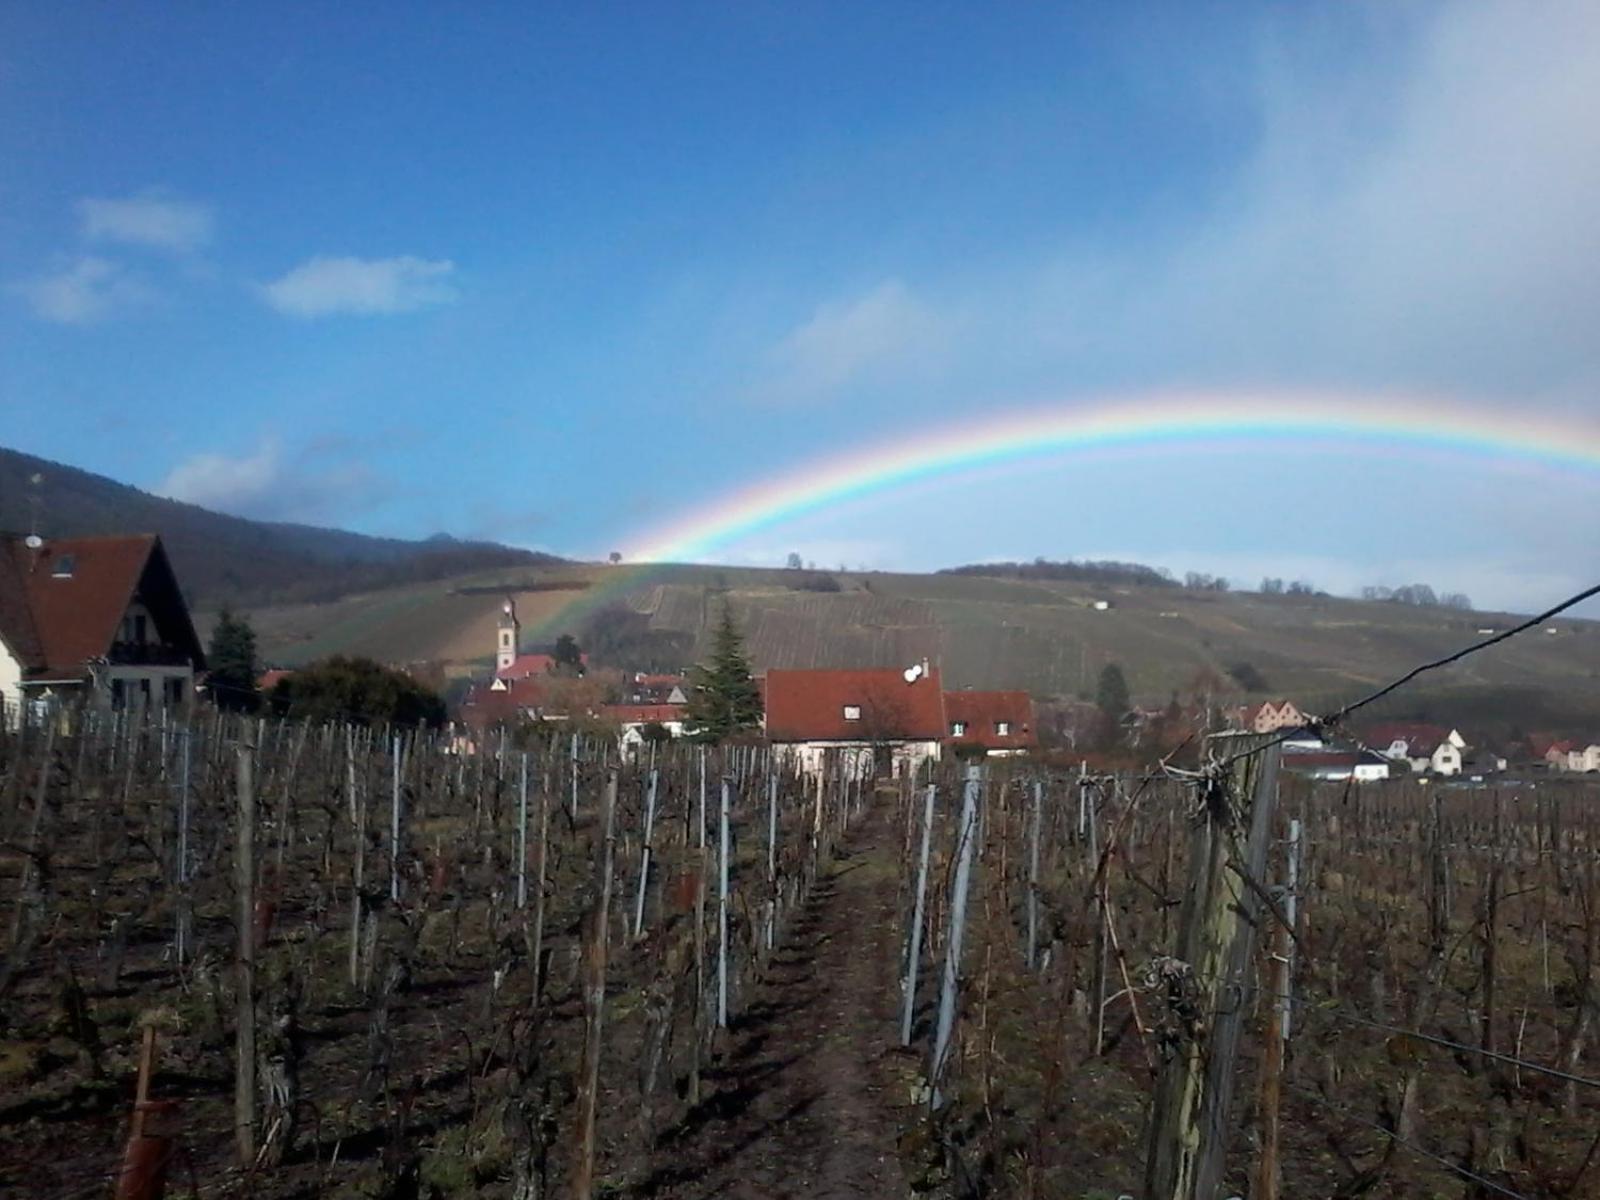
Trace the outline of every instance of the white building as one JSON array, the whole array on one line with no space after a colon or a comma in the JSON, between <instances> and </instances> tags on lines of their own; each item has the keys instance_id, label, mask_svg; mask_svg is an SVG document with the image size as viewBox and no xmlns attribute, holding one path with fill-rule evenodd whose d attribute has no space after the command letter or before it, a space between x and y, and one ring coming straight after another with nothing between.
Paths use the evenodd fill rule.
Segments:
<instances>
[{"instance_id":1,"label":"white building","mask_svg":"<svg viewBox=\"0 0 1600 1200\"><path fill-rule=\"evenodd\" d=\"M914 772L925 762L938 759L946 730L944 699L938 669L917 668L904 672L894 669L831 670L771 670L765 680L766 734L779 758L807 774L820 775L832 765L854 778L875 774L905 774Z\"/></svg>"}]
</instances>

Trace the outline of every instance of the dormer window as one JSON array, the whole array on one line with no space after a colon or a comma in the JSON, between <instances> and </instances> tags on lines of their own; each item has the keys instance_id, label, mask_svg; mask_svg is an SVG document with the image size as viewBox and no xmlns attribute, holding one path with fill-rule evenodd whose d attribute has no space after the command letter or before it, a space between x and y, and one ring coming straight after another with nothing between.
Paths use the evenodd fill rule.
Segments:
<instances>
[{"instance_id":1,"label":"dormer window","mask_svg":"<svg viewBox=\"0 0 1600 1200\"><path fill-rule=\"evenodd\" d=\"M1010 734L1011 730L1011 723L1007 721L997 721L995 725L995 731L998 736L1006 736Z\"/></svg>"},{"instance_id":2,"label":"dormer window","mask_svg":"<svg viewBox=\"0 0 1600 1200\"><path fill-rule=\"evenodd\" d=\"M55 578L72 578L75 571L75 554L64 554L56 557L51 575Z\"/></svg>"},{"instance_id":3,"label":"dormer window","mask_svg":"<svg viewBox=\"0 0 1600 1200\"><path fill-rule=\"evenodd\" d=\"M843 705L843 719L847 721L859 721L861 718L861 709L859 705Z\"/></svg>"},{"instance_id":4,"label":"dormer window","mask_svg":"<svg viewBox=\"0 0 1600 1200\"><path fill-rule=\"evenodd\" d=\"M956 737L960 737L965 736L967 729L966 723L962 721L956 721L951 723L951 736Z\"/></svg>"}]
</instances>

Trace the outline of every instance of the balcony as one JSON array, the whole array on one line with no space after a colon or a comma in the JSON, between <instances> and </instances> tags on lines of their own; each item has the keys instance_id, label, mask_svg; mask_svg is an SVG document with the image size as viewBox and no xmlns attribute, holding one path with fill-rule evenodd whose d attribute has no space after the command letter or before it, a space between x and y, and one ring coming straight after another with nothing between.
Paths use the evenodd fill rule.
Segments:
<instances>
[{"instance_id":1,"label":"balcony","mask_svg":"<svg viewBox=\"0 0 1600 1200\"><path fill-rule=\"evenodd\" d=\"M119 641L112 644L108 660L113 665L141 665L178 667L191 665L190 660L180 649L165 644L124 642Z\"/></svg>"}]
</instances>

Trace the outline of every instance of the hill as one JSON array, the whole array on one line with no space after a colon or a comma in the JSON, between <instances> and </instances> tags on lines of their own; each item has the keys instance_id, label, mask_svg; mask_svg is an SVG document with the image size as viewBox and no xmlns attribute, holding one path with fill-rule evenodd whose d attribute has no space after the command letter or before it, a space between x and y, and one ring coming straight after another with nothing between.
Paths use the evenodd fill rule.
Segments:
<instances>
[{"instance_id":1,"label":"hill","mask_svg":"<svg viewBox=\"0 0 1600 1200\"><path fill-rule=\"evenodd\" d=\"M161 535L193 605L209 607L330 600L350 593L504 567L521 567L556 561L548 556L489 543L460 541L443 535L423 541L381 538L299 524L252 521L150 494L103 476L0 447L0 529L37 532L46 537L99 533L154 532Z\"/></svg>"},{"instance_id":2,"label":"hill","mask_svg":"<svg viewBox=\"0 0 1600 1200\"><path fill-rule=\"evenodd\" d=\"M1159 706L1209 672L1239 699L1284 694L1323 712L1409 667L1475 641L1483 628L1506 628L1516 617L1331 597L1204 592L1175 587L940 574L838 573L839 591L819 591L802 571L678 565L627 569L567 563L526 572L498 572L345 598L334 605L273 606L253 613L266 653L287 664L346 649L399 661L438 660L454 675L482 669L490 662L499 596L513 592L526 625L546 639L572 631L599 662L636 669L682 667L704 655L722 602L731 605L756 667L902 666L925 657L938 664L952 687L1018 687L1058 699L1092 698L1099 672L1110 661L1122 665L1136 702ZM1564 618L1443 672L1384 707L1384 716L1431 716L1511 733L1561 725L1600 733L1600 624ZM611 603L575 606L563 617L575 593L603 584ZM1262 685L1252 694L1232 680L1229 672Z\"/></svg>"}]
</instances>

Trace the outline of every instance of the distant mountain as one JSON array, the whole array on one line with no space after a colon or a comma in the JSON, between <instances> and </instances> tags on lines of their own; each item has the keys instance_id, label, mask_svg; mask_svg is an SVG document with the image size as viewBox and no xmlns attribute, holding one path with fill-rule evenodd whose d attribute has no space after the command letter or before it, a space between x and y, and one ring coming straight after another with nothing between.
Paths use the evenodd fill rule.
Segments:
<instances>
[{"instance_id":1,"label":"distant mountain","mask_svg":"<svg viewBox=\"0 0 1600 1200\"><path fill-rule=\"evenodd\" d=\"M44 537L127 532L160 533L192 604L214 608L224 604L318 602L404 583L451 577L477 571L560 562L554 557L491 543L459 540L441 533L422 541L382 538L299 524L254 521L159 497L103 476L0 447L0 529L26 533L35 528Z\"/></svg>"}]
</instances>

